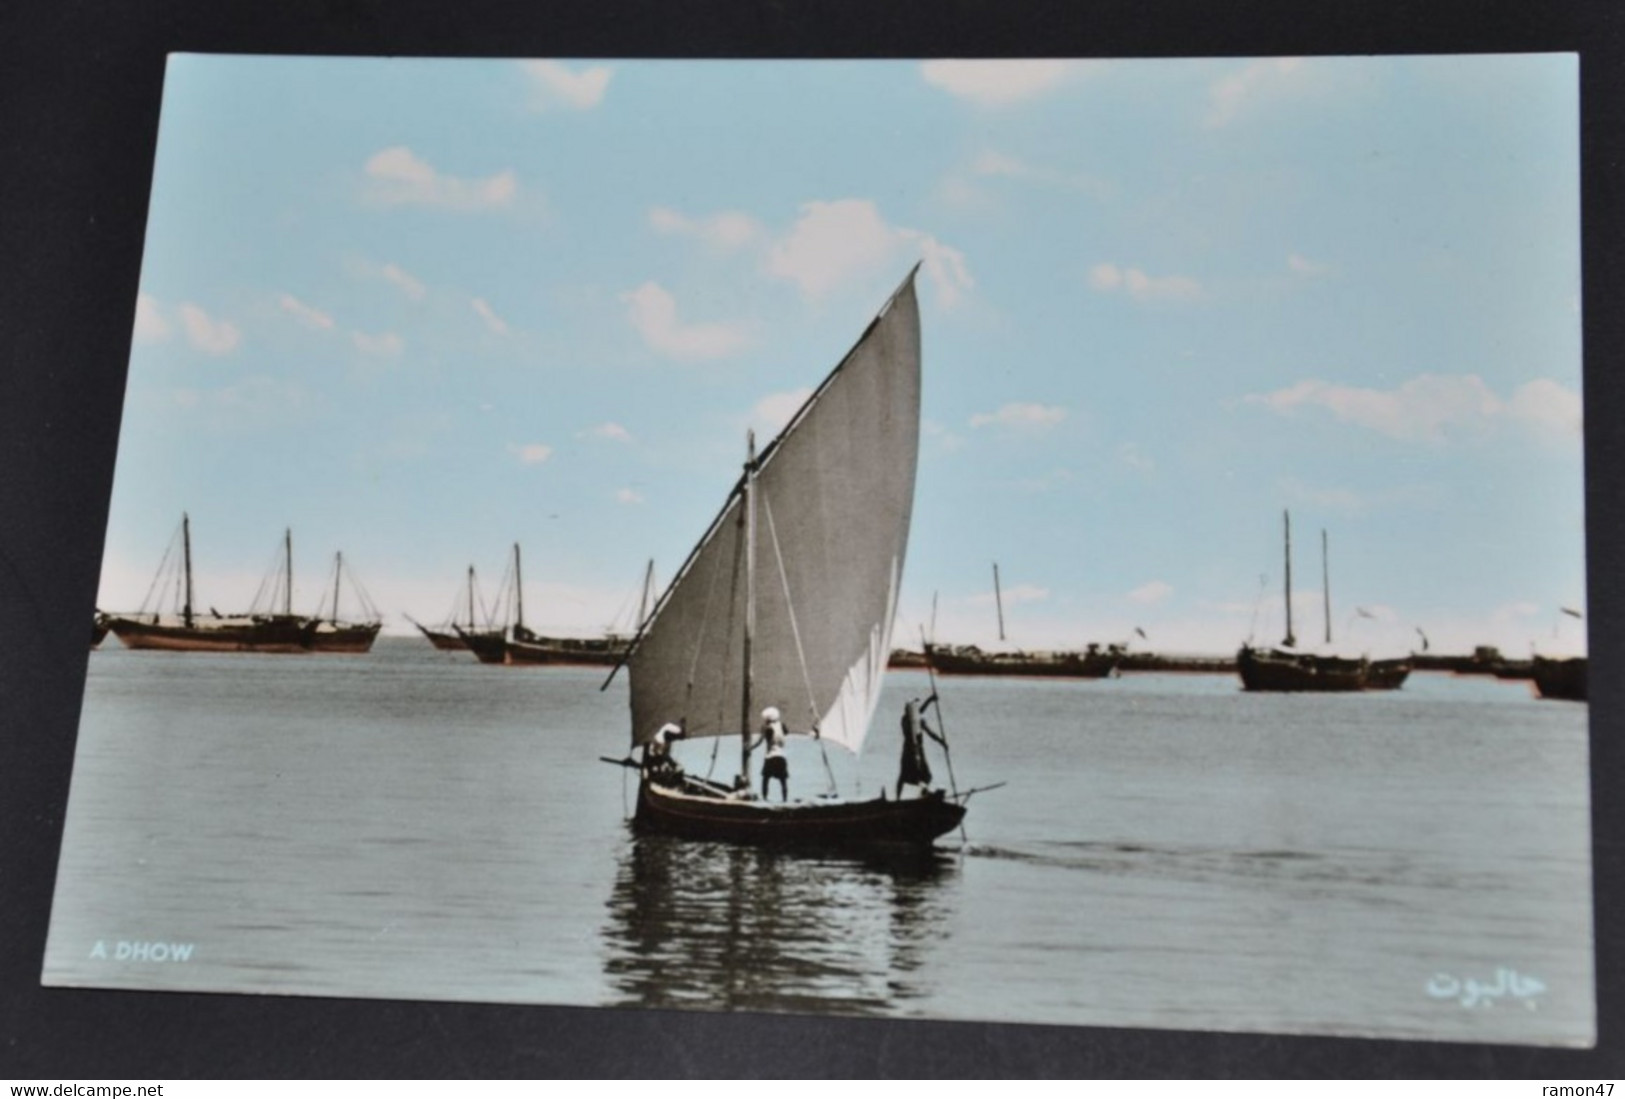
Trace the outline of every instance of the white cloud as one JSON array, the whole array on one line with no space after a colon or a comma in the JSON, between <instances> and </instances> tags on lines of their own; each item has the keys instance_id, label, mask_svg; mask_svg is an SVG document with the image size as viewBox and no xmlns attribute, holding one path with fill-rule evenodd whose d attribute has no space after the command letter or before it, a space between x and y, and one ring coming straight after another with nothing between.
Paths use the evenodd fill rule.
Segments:
<instances>
[{"instance_id":1,"label":"white cloud","mask_svg":"<svg viewBox=\"0 0 1625 1099\"><path fill-rule=\"evenodd\" d=\"M532 89L531 108L540 111L561 107L580 110L595 107L602 101L612 76L612 69L597 65L577 72L555 60L529 60L521 63Z\"/></svg>"},{"instance_id":2,"label":"white cloud","mask_svg":"<svg viewBox=\"0 0 1625 1099\"><path fill-rule=\"evenodd\" d=\"M809 386L766 396L756 403L750 414L750 424L762 436L771 437L783 429L811 395L813 391Z\"/></svg>"},{"instance_id":3,"label":"white cloud","mask_svg":"<svg viewBox=\"0 0 1625 1099\"><path fill-rule=\"evenodd\" d=\"M883 220L874 204L867 200L851 199L830 202L816 201L802 205L802 215L788 235L773 248L767 263L770 274L794 281L807 297L819 298L853 277L870 275L890 265L902 242L901 235Z\"/></svg>"},{"instance_id":4,"label":"white cloud","mask_svg":"<svg viewBox=\"0 0 1625 1099\"><path fill-rule=\"evenodd\" d=\"M937 60L921 62L921 75L928 84L980 106L1000 107L1039 97L1055 90L1071 77L1098 67L1098 63L1043 59L1039 60Z\"/></svg>"},{"instance_id":5,"label":"white cloud","mask_svg":"<svg viewBox=\"0 0 1625 1099\"><path fill-rule=\"evenodd\" d=\"M622 488L617 491L614 498L620 503L626 505L636 505L644 502L644 497L634 489L628 488Z\"/></svg>"},{"instance_id":6,"label":"white cloud","mask_svg":"<svg viewBox=\"0 0 1625 1099\"><path fill-rule=\"evenodd\" d=\"M212 355L224 355L234 350L241 342L241 333L236 326L227 321L212 318L200 307L191 303L183 303L178 309L184 331L190 343L199 350Z\"/></svg>"},{"instance_id":7,"label":"white cloud","mask_svg":"<svg viewBox=\"0 0 1625 1099\"><path fill-rule=\"evenodd\" d=\"M417 205L469 211L510 206L518 193L518 178L511 169L485 178L465 179L441 174L405 146L395 146L376 153L366 162L365 171L368 180L364 195L367 200L382 205Z\"/></svg>"},{"instance_id":8,"label":"white cloud","mask_svg":"<svg viewBox=\"0 0 1625 1099\"><path fill-rule=\"evenodd\" d=\"M978 413L969 418L972 428L994 425L1016 430L1037 431L1046 430L1053 427L1065 419L1067 413L1064 408L1033 403L1009 403L992 413Z\"/></svg>"},{"instance_id":9,"label":"white cloud","mask_svg":"<svg viewBox=\"0 0 1625 1099\"><path fill-rule=\"evenodd\" d=\"M684 324L679 321L676 301L668 291L651 281L630 292L621 295L621 300L627 303L631 322L651 349L675 359L691 361L724 357L735 353L745 347L748 341L742 326L719 323Z\"/></svg>"},{"instance_id":10,"label":"white cloud","mask_svg":"<svg viewBox=\"0 0 1625 1099\"><path fill-rule=\"evenodd\" d=\"M917 239L923 258L923 272L936 289L939 303L946 309L952 309L961 299L962 294L974 285L962 252L945 245L928 235L920 234Z\"/></svg>"},{"instance_id":11,"label":"white cloud","mask_svg":"<svg viewBox=\"0 0 1625 1099\"><path fill-rule=\"evenodd\" d=\"M1209 88L1209 107L1203 123L1210 128L1222 127L1235 120L1246 107L1264 97L1278 93L1290 86L1303 67L1302 58L1275 58L1253 61L1240 70L1215 81Z\"/></svg>"},{"instance_id":12,"label":"white cloud","mask_svg":"<svg viewBox=\"0 0 1625 1099\"><path fill-rule=\"evenodd\" d=\"M351 334L353 345L363 354L381 358L398 357L404 350L405 342L397 333L389 332L373 335L354 330Z\"/></svg>"},{"instance_id":13,"label":"white cloud","mask_svg":"<svg viewBox=\"0 0 1625 1099\"><path fill-rule=\"evenodd\" d=\"M748 214L736 211L725 211L702 218L692 218L666 207L654 207L649 212L650 225L660 234L693 237L718 250L728 251L740 249L756 243L765 237L765 231L762 225Z\"/></svg>"},{"instance_id":14,"label":"white cloud","mask_svg":"<svg viewBox=\"0 0 1625 1099\"><path fill-rule=\"evenodd\" d=\"M1122 268L1112 263L1101 263L1092 268L1089 274L1089 285L1099 292L1110 293L1122 290L1137 300L1192 300L1201 297L1202 288L1196 280L1180 275L1152 276L1136 268Z\"/></svg>"},{"instance_id":15,"label":"white cloud","mask_svg":"<svg viewBox=\"0 0 1625 1099\"><path fill-rule=\"evenodd\" d=\"M471 307L475 313L479 315L490 331L497 335L507 335L510 330L506 322L499 316L495 312L487 302L480 298L474 298L471 302Z\"/></svg>"},{"instance_id":16,"label":"white cloud","mask_svg":"<svg viewBox=\"0 0 1625 1099\"><path fill-rule=\"evenodd\" d=\"M1423 374L1388 390L1342 386L1318 380L1306 380L1275 392L1248 396L1245 400L1288 416L1306 408L1322 408L1336 418L1400 440L1438 443L1463 434L1484 435L1499 422L1510 422L1547 438L1578 438L1581 428L1581 404L1579 395L1551 379L1538 379L1520 386L1504 401L1478 375L1443 375Z\"/></svg>"},{"instance_id":17,"label":"white cloud","mask_svg":"<svg viewBox=\"0 0 1625 1099\"><path fill-rule=\"evenodd\" d=\"M1154 580L1139 586L1127 593L1127 599L1135 603L1143 605L1154 605L1164 602L1173 595L1174 589L1170 584L1160 580Z\"/></svg>"},{"instance_id":18,"label":"white cloud","mask_svg":"<svg viewBox=\"0 0 1625 1099\"><path fill-rule=\"evenodd\" d=\"M330 315L314 307L300 301L289 294L283 293L279 298L279 304L282 309L300 323L310 328L328 330L334 328L334 320Z\"/></svg>"},{"instance_id":19,"label":"white cloud","mask_svg":"<svg viewBox=\"0 0 1625 1099\"><path fill-rule=\"evenodd\" d=\"M607 422L578 433L579 437L585 437L596 438L620 442L630 442L632 437L628 431L622 425L612 422Z\"/></svg>"},{"instance_id":20,"label":"white cloud","mask_svg":"<svg viewBox=\"0 0 1625 1099\"><path fill-rule=\"evenodd\" d=\"M868 278L897 267L903 254L917 252L943 306L951 308L973 284L963 254L922 231L888 224L872 201L864 199L831 200L803 203L800 217L788 233L772 247L767 260L768 273L795 282L807 298L818 299L855 280Z\"/></svg>"},{"instance_id":21,"label":"white cloud","mask_svg":"<svg viewBox=\"0 0 1625 1099\"><path fill-rule=\"evenodd\" d=\"M1581 395L1550 379L1537 379L1516 388L1507 404L1508 414L1540 433L1552 436L1579 436L1582 431L1583 416Z\"/></svg>"},{"instance_id":22,"label":"white cloud","mask_svg":"<svg viewBox=\"0 0 1625 1099\"><path fill-rule=\"evenodd\" d=\"M1316 262L1296 253L1291 253L1287 259L1287 265L1292 272L1301 276L1310 277L1329 273L1331 269L1328 265Z\"/></svg>"},{"instance_id":23,"label":"white cloud","mask_svg":"<svg viewBox=\"0 0 1625 1099\"><path fill-rule=\"evenodd\" d=\"M532 465L546 462L553 455L553 448L548 445L539 443L522 444L510 445L509 450L516 455L521 463L527 465Z\"/></svg>"},{"instance_id":24,"label":"white cloud","mask_svg":"<svg viewBox=\"0 0 1625 1099\"><path fill-rule=\"evenodd\" d=\"M133 332L135 340L139 342L158 342L167 338L170 333L170 327L163 317L156 299L144 293L138 295Z\"/></svg>"},{"instance_id":25,"label":"white cloud","mask_svg":"<svg viewBox=\"0 0 1625 1099\"><path fill-rule=\"evenodd\" d=\"M385 264L379 270L379 275L397 287L411 300L422 301L428 292L422 282L395 264Z\"/></svg>"}]
</instances>

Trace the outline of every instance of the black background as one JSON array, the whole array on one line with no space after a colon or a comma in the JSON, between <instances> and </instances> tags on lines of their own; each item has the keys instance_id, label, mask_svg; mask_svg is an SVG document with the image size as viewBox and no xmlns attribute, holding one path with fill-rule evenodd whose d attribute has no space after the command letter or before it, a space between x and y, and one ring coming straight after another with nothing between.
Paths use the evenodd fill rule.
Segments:
<instances>
[{"instance_id":1,"label":"black background","mask_svg":"<svg viewBox=\"0 0 1625 1099\"><path fill-rule=\"evenodd\" d=\"M1620 1076L1621 1057L1622 693L1608 671L1621 667L1622 414L1621 233L1625 5L1608 2L1216 2L1212 0L827 0L823 2L518 0L271 0L259 3L14 0L0 7L0 581L0 1079L527 1076L1492 1076L1574 1081ZM345 55L636 57L1208 56L1559 51L1581 54L1586 436L1599 1044L1594 1051L1363 1040L775 1016L45 989L39 979L86 662L85 627L92 609L114 464L166 54L173 51Z\"/></svg>"}]
</instances>

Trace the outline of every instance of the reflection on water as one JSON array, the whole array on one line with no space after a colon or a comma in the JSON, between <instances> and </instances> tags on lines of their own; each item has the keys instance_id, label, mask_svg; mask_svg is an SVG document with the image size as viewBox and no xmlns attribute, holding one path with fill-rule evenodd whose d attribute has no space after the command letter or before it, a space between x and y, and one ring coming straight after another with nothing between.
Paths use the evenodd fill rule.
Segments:
<instances>
[{"instance_id":1,"label":"reflection on water","mask_svg":"<svg viewBox=\"0 0 1625 1099\"><path fill-rule=\"evenodd\" d=\"M957 862L942 852L879 856L816 856L724 844L647 836L630 838L620 858L603 934L607 957L605 968L616 1006L668 1007L879 1014L906 1011L908 1002L930 994L919 983L933 954L943 948L959 882Z\"/></svg>"}]
</instances>

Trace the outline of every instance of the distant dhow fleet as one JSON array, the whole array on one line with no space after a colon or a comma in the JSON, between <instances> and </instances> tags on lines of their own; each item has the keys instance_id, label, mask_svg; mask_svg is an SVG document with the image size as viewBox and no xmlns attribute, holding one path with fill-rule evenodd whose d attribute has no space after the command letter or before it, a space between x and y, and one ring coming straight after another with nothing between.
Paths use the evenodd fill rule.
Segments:
<instances>
[{"instance_id":1,"label":"distant dhow fleet","mask_svg":"<svg viewBox=\"0 0 1625 1099\"><path fill-rule=\"evenodd\" d=\"M1332 651L1327 535L1322 531L1324 648L1301 648L1292 625L1291 514L1283 512L1285 636L1274 646L1241 645L1233 657L1174 655L1130 647L1129 642L1092 643L1079 650L983 649L973 644L945 644L921 633L919 650L893 649L887 664L894 669L926 669L947 676L1095 680L1136 672L1170 671L1238 675L1244 691L1263 693L1343 693L1399 690L1415 670L1529 680L1537 698L1586 701L1588 659L1537 654L1526 660L1506 659L1492 646L1479 646L1471 655L1453 656L1430 652L1427 637L1418 630L1422 648L1407 655L1381 658ZM200 602L194 587L190 516L184 514L139 609L133 612L94 611L90 648L98 648L110 632L128 649L181 652L300 654L364 654L371 650L383 627L383 617L340 553L336 554L319 603L309 615L294 610L292 531L284 531L275 560L246 611L226 615ZM521 550L515 542L507 570L490 604L482 597L472 564L448 614L434 627L406 618L436 650L472 653L481 663L505 666L615 666L650 615L654 562L646 567L637 617L624 629L609 628L597 636L547 636L526 625ZM994 563L993 577L1000 641L1006 639L1000 568ZM347 616L342 609L347 598L357 611ZM1580 611L1562 608L1562 614L1581 619Z\"/></svg>"}]
</instances>

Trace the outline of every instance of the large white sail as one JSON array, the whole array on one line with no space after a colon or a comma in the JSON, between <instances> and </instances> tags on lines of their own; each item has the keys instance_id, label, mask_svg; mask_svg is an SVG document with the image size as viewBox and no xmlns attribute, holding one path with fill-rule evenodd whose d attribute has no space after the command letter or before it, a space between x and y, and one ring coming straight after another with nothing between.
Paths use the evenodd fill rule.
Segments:
<instances>
[{"instance_id":1,"label":"large white sail","mask_svg":"<svg viewBox=\"0 0 1625 1099\"><path fill-rule=\"evenodd\" d=\"M822 738L859 751L879 695L887 658L910 525L918 453L921 337L912 272L852 350L760 457L753 486L755 551L747 555L744 496L738 487L669 589L629 658L634 743L646 743L665 722L683 722L690 737L738 734L745 719L746 560L754 559L750 705L753 712L776 705L791 732L806 733L816 726Z\"/></svg>"}]
</instances>

